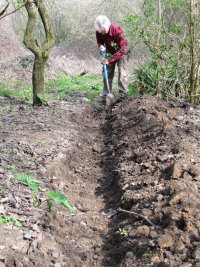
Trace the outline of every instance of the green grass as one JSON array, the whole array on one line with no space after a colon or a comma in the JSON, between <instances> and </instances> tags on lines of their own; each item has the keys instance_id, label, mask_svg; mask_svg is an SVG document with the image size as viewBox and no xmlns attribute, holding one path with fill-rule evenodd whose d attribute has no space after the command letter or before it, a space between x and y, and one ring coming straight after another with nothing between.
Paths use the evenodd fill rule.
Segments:
<instances>
[{"instance_id":1,"label":"green grass","mask_svg":"<svg viewBox=\"0 0 200 267\"><path fill-rule=\"evenodd\" d=\"M79 101L86 102L90 103L94 101L98 96L101 91L103 86L102 77L101 75L97 76L68 76L64 74L59 74L55 79L49 80L45 83L44 97L47 101L55 99L60 100L64 100L73 99L73 101ZM13 97L20 100L24 100L25 102L32 103L32 86L22 81L15 80L11 82L0 82L0 95L7 97Z\"/></svg>"},{"instance_id":2,"label":"green grass","mask_svg":"<svg viewBox=\"0 0 200 267\"><path fill-rule=\"evenodd\" d=\"M10 82L9 81L5 82L0 82L0 95L6 97L13 97L17 99L26 101L27 102L31 102L32 100L32 86L28 84L23 81L18 80L14 80Z\"/></svg>"},{"instance_id":3,"label":"green grass","mask_svg":"<svg viewBox=\"0 0 200 267\"><path fill-rule=\"evenodd\" d=\"M95 99L99 94L102 88L102 77L100 76L68 76L64 74L59 74L55 80L49 80L46 84L45 88L45 92L52 96L54 99L65 100L72 98L74 100L88 102L93 102Z\"/></svg>"}]
</instances>

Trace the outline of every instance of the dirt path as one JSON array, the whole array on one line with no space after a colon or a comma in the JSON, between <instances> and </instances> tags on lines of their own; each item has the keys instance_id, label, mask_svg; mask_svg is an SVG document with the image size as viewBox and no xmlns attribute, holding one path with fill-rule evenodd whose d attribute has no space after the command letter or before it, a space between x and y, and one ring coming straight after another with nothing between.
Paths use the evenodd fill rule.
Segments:
<instances>
[{"instance_id":1,"label":"dirt path","mask_svg":"<svg viewBox=\"0 0 200 267\"><path fill-rule=\"evenodd\" d=\"M75 216L64 215L64 213L55 212L47 215L44 225L50 231L45 238L44 243L49 243L49 238L56 236L56 240L51 240L50 248L55 247L60 250L64 248L63 253L59 253L59 262L65 262L64 266L102 266L103 257L102 252L102 247L107 235L109 218L108 214L109 210L105 207L105 197L107 204L109 196L105 196L106 191L102 196L102 188L101 183L104 179L104 174L101 167L102 153L102 146L103 136L101 132L101 126L104 122L104 116L99 115L97 109L94 113L89 108L81 117L82 122L80 123L80 118L74 117L74 122L80 125L76 143L73 147L67 154L59 153L58 157L47 169L47 177L54 177L53 187L58 188L64 192L73 202L77 209L77 212ZM56 220L60 224L55 224Z\"/></svg>"},{"instance_id":2,"label":"dirt path","mask_svg":"<svg viewBox=\"0 0 200 267\"><path fill-rule=\"evenodd\" d=\"M39 109L34 109L11 100L1 99L1 136L3 141L1 145L1 167L0 172L2 189L1 198L5 200L1 207L4 215L8 215L23 222L23 230L18 230L15 226L0 225L3 238L0 244L2 262L7 266L102 266L111 260L105 256L109 252L108 246L103 254L102 249L104 243L108 241L107 235L109 222L115 213L113 202L119 196L109 187L112 183L112 174L108 168L109 164L106 160L103 149L105 140L104 130L106 112L86 105L76 105L63 102L51 103L50 107L46 107ZM38 180L40 180L42 192L36 198L44 200L47 189L58 190L65 194L77 209L76 215L72 215L62 207L56 205L50 213L45 204L42 209L33 206L29 190L22 185L18 189L18 184L14 181L12 176L14 172L35 173ZM14 246L12 240L13 234L18 241ZM5 178L10 185L9 189L4 183ZM13 198L16 203L11 207ZM112 249L112 243L109 247Z\"/></svg>"},{"instance_id":3,"label":"dirt path","mask_svg":"<svg viewBox=\"0 0 200 267\"><path fill-rule=\"evenodd\" d=\"M115 105L108 111L88 105L63 102L51 102L50 106L36 109L11 99L1 98L0 113L0 191L0 215L12 217L21 221L22 226L18 227L11 224L0 224L0 267L30 267L34 266L57 267L117 267L148 266L199 267L200 257L199 193L200 187L200 164L199 139L200 135L199 108L188 105L176 107L152 97L144 97L126 100ZM46 203L46 192L50 190L55 190L65 194L76 209L76 214L70 214L65 207L54 204L50 213ZM33 174L40 184L40 191L33 197L28 187L14 180L13 176L16 172ZM36 204L39 200L43 203L40 208ZM118 211L119 207L125 211Z\"/></svg>"}]
</instances>

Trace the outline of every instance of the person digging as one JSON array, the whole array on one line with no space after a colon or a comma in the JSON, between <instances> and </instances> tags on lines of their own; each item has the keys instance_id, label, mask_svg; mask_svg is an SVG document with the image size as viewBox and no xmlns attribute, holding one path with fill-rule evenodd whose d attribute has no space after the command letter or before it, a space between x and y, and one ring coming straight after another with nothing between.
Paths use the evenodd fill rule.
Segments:
<instances>
[{"instance_id":1,"label":"person digging","mask_svg":"<svg viewBox=\"0 0 200 267\"><path fill-rule=\"evenodd\" d=\"M119 25L115 24L111 24L110 20L105 16L101 15L96 18L94 25L96 32L96 39L99 50L102 56L102 50L106 51L106 55L102 59L101 63L105 66L106 64L107 75L105 75L105 69L103 66L103 70L104 74L103 77L104 85L102 95L102 104L106 104L106 100L107 94L112 99L112 84L114 76L116 64L118 68L118 78L119 98L126 96L128 91L127 85L126 62L126 57L125 53L128 42L124 36L123 31ZM107 81L106 79L107 76Z\"/></svg>"}]
</instances>

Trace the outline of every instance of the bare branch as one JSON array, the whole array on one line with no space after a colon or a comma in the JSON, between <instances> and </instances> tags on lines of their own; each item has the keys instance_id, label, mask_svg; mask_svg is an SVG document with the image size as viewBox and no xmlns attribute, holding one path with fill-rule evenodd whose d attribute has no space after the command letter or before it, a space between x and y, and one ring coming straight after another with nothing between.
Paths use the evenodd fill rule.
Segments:
<instances>
[{"instance_id":1,"label":"bare branch","mask_svg":"<svg viewBox=\"0 0 200 267\"><path fill-rule=\"evenodd\" d=\"M44 4L43 0L39 0L37 4L38 4L38 11L40 15L44 28L46 36L45 43L44 41L43 47L43 51L46 51L48 53L49 51L52 47L54 43L55 39L53 34L53 30L51 25L49 16L46 8Z\"/></svg>"},{"instance_id":2,"label":"bare branch","mask_svg":"<svg viewBox=\"0 0 200 267\"><path fill-rule=\"evenodd\" d=\"M141 214L131 211L123 210L125 209L118 208L118 212L119 211L133 215L137 217L139 217L145 220L151 225L156 228L158 228L158 226L157 226L149 219L145 216Z\"/></svg>"},{"instance_id":3,"label":"bare branch","mask_svg":"<svg viewBox=\"0 0 200 267\"><path fill-rule=\"evenodd\" d=\"M26 5L27 0L23 2L25 3L23 4L19 7L8 13L4 15L2 14L4 14L8 7L9 6L9 2L7 5L5 9L6 10L4 11L5 10L2 11L1 11L0 15L0 19L4 19L3 18L12 14L18 11Z\"/></svg>"},{"instance_id":4,"label":"bare branch","mask_svg":"<svg viewBox=\"0 0 200 267\"><path fill-rule=\"evenodd\" d=\"M3 15L9 6L9 2L4 9L0 12L0 17Z\"/></svg>"}]
</instances>

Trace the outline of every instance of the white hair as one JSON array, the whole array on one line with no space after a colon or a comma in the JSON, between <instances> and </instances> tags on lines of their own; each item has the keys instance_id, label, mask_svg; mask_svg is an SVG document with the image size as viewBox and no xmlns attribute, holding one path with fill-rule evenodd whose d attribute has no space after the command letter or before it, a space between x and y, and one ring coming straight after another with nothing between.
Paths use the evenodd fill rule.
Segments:
<instances>
[{"instance_id":1,"label":"white hair","mask_svg":"<svg viewBox=\"0 0 200 267\"><path fill-rule=\"evenodd\" d=\"M94 26L97 32L98 31L100 34L101 32L103 27L106 27L104 28L108 31L110 27L111 23L109 19L108 20L107 16L101 15L97 17L94 23Z\"/></svg>"}]
</instances>

